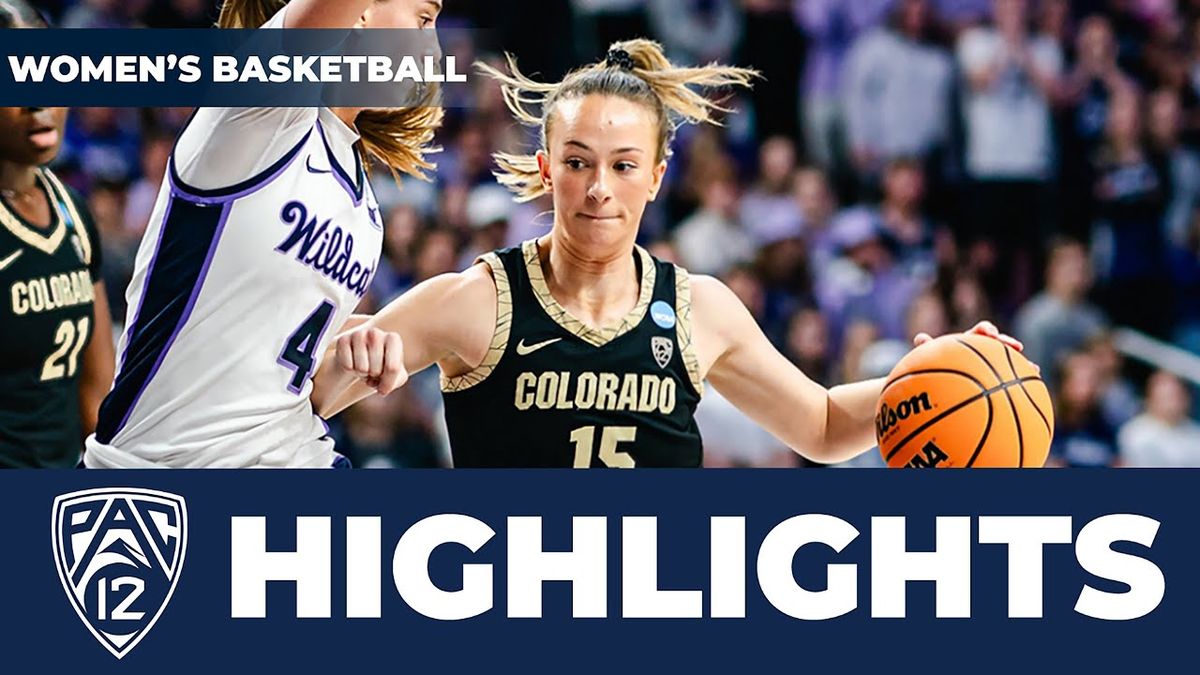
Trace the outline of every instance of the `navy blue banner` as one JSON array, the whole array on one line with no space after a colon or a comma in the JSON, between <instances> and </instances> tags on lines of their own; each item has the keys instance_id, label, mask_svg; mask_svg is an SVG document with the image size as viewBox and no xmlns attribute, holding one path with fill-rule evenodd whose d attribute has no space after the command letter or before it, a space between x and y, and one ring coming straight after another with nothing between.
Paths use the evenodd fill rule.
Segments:
<instances>
[{"instance_id":1,"label":"navy blue banner","mask_svg":"<svg viewBox=\"0 0 1200 675\"><path fill-rule=\"evenodd\" d=\"M104 471L7 473L0 475L0 508L10 515L0 567L7 581L4 662L8 672L162 673L167 672L351 672L366 666L413 672L743 672L779 668L819 672L869 672L920 667L923 672L995 672L1018 667L1040 672L1140 672L1192 668L1191 636L1200 587L1196 505L1199 471L728 471L687 472L451 471L406 472Z\"/></svg>"},{"instance_id":2,"label":"navy blue banner","mask_svg":"<svg viewBox=\"0 0 1200 675\"><path fill-rule=\"evenodd\" d=\"M453 53L453 45L464 44L461 28L436 31L414 30L73 29L18 30L0 30L0 106L204 106L287 107L339 106L380 108L418 105L428 88L439 88L450 106L459 102L474 76L469 56L461 59Z\"/></svg>"}]
</instances>

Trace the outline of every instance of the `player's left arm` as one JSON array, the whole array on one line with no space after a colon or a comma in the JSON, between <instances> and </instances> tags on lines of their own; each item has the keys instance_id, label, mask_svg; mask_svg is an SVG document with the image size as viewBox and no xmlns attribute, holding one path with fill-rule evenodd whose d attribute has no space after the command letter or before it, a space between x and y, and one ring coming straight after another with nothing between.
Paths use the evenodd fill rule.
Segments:
<instances>
[{"instance_id":1,"label":"player's left arm","mask_svg":"<svg viewBox=\"0 0 1200 675\"><path fill-rule=\"evenodd\" d=\"M99 407L111 387L114 375L115 363L112 322L104 281L93 283L94 291L92 326L92 337L84 352L78 385L80 414L82 429L85 437L94 432L97 423Z\"/></svg>"},{"instance_id":2,"label":"player's left arm","mask_svg":"<svg viewBox=\"0 0 1200 675\"><path fill-rule=\"evenodd\" d=\"M368 314L352 314L344 323L336 333L339 334L351 331L361 326L372 319L372 315Z\"/></svg>"},{"instance_id":3,"label":"player's left arm","mask_svg":"<svg viewBox=\"0 0 1200 675\"><path fill-rule=\"evenodd\" d=\"M739 409L795 451L814 462L831 463L848 459L870 448L873 443L873 408L882 390L883 380L873 380L827 389L810 379L774 348L744 305L723 283L711 277L692 275L692 317L696 351L701 371L718 391Z\"/></svg>"},{"instance_id":4,"label":"player's left arm","mask_svg":"<svg viewBox=\"0 0 1200 675\"><path fill-rule=\"evenodd\" d=\"M880 378L841 385L827 389L809 378L774 348L744 305L723 283L711 277L692 275L692 316L696 350L701 372L723 396L768 431L804 457L820 463L836 463L850 459L875 446L874 414L885 380ZM1001 339L1018 349L1021 344L1003 335L990 322L982 322L971 331ZM921 333L913 341L919 345L932 338Z\"/></svg>"}]
</instances>

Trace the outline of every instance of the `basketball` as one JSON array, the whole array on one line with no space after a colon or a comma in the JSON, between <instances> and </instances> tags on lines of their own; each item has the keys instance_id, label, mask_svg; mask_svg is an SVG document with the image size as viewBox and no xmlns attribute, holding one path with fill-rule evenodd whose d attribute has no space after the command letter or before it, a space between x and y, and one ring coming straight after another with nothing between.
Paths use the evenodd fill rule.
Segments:
<instances>
[{"instance_id":1,"label":"basketball","mask_svg":"<svg viewBox=\"0 0 1200 675\"><path fill-rule=\"evenodd\" d=\"M958 467L1042 467L1047 459L1054 427L1051 397L1035 366L1019 352L995 339L975 334L957 334L940 337L912 350L891 370L876 409L876 435L881 453L889 467L939 468Z\"/></svg>"}]
</instances>

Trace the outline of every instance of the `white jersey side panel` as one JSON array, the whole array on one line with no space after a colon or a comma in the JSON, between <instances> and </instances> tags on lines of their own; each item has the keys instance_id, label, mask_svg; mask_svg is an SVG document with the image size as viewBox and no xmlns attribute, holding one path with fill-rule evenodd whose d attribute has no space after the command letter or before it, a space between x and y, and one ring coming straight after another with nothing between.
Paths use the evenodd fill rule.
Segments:
<instances>
[{"instance_id":1,"label":"white jersey side panel","mask_svg":"<svg viewBox=\"0 0 1200 675\"><path fill-rule=\"evenodd\" d=\"M179 466L191 467L330 466L335 457L322 420L314 414L308 396L326 347L365 293L376 268L382 244L381 216L360 164L339 164L330 141L349 147L345 129L330 129L337 121L324 109L318 121L280 160L254 178L220 191L185 186L173 164L139 251L129 291L126 330L119 343L119 370L114 386L102 407L96 435L88 439L85 463L98 467Z\"/></svg>"}]
</instances>

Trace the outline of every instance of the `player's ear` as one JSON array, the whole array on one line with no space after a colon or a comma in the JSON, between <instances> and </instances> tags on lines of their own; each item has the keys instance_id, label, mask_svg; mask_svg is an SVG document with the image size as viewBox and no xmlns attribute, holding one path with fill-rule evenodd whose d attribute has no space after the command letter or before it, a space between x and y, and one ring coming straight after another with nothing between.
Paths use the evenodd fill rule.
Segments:
<instances>
[{"instance_id":1,"label":"player's ear","mask_svg":"<svg viewBox=\"0 0 1200 675\"><path fill-rule=\"evenodd\" d=\"M649 194L649 201L655 201L658 193L661 188L663 179L667 168L667 162L664 158L652 171L652 181Z\"/></svg>"},{"instance_id":2,"label":"player's ear","mask_svg":"<svg viewBox=\"0 0 1200 675\"><path fill-rule=\"evenodd\" d=\"M545 150L537 150L536 156L541 183L548 192L552 191L552 181L550 171L550 160Z\"/></svg>"}]
</instances>

